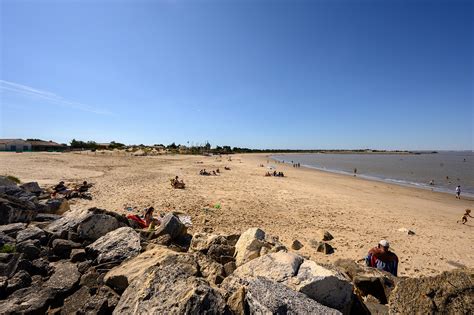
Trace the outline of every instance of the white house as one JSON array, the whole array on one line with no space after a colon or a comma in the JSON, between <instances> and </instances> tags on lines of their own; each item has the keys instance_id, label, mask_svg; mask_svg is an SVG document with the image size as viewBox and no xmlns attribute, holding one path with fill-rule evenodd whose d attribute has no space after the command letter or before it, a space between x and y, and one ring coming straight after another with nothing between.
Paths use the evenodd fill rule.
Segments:
<instances>
[{"instance_id":1,"label":"white house","mask_svg":"<svg viewBox=\"0 0 474 315\"><path fill-rule=\"evenodd\" d=\"M31 151L31 143L28 142L21 139L0 139L0 151L12 151L16 152Z\"/></svg>"}]
</instances>

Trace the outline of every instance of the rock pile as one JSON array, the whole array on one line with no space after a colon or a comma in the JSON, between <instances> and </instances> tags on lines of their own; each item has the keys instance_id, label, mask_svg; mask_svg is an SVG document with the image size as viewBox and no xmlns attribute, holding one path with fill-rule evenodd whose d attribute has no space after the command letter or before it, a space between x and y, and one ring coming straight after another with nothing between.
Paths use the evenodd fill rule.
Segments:
<instances>
[{"instance_id":1,"label":"rock pile","mask_svg":"<svg viewBox=\"0 0 474 315\"><path fill-rule=\"evenodd\" d=\"M459 270L432 278L398 279L389 274L348 261L340 261L330 266L316 263L288 250L278 239L257 228L252 228L239 235L223 235L204 233L188 234L184 225L175 214L168 213L155 231L138 230L124 217L112 212L96 208L83 211L68 211L62 215L55 215L37 220L36 199L16 199L12 202L2 193L3 206L1 214L33 210L33 215L10 215L7 224L0 225L0 245L4 252L0 254L0 309L2 314L32 313L125 314L151 313L190 314L322 314L419 313L465 313L473 309L474 270ZM24 208L31 201L35 207Z\"/></svg>"}]
</instances>

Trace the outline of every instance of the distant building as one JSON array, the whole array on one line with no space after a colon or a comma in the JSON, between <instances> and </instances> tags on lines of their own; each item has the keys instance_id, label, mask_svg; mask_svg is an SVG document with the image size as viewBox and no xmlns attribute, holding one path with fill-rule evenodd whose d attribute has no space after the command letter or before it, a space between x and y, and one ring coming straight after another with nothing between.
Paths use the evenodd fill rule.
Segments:
<instances>
[{"instance_id":1,"label":"distant building","mask_svg":"<svg viewBox=\"0 0 474 315\"><path fill-rule=\"evenodd\" d=\"M0 151L9 151L18 152L31 151L31 143L28 142L21 139L0 139Z\"/></svg>"},{"instance_id":2,"label":"distant building","mask_svg":"<svg viewBox=\"0 0 474 315\"><path fill-rule=\"evenodd\" d=\"M28 141L31 145L31 150L34 151L63 151L67 149L66 145L61 144L51 141L35 140L31 140L33 141Z\"/></svg>"}]
</instances>

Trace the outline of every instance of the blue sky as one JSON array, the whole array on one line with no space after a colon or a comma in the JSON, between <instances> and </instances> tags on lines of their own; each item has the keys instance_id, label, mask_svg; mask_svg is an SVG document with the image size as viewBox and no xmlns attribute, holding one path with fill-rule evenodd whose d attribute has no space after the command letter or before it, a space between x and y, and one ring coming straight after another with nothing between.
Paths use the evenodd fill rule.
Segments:
<instances>
[{"instance_id":1,"label":"blue sky","mask_svg":"<svg viewBox=\"0 0 474 315\"><path fill-rule=\"evenodd\" d=\"M68 142L73 138L100 142L117 141L128 143L201 143L207 140L212 144L267 148L473 149L474 1L341 1L282 1L216 1L130 1L44 1L0 0L0 125L0 137L40 138Z\"/></svg>"}]
</instances>

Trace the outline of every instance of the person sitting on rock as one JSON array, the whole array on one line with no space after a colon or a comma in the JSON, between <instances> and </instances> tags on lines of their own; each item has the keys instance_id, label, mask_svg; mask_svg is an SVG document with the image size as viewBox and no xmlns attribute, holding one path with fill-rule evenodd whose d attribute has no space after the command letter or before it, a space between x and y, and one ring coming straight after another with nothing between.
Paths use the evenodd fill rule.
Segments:
<instances>
[{"instance_id":1,"label":"person sitting on rock","mask_svg":"<svg viewBox=\"0 0 474 315\"><path fill-rule=\"evenodd\" d=\"M389 242L386 240L381 240L378 245L378 246L373 248L369 250L368 254L365 259L367 266L379 269L390 273L395 276L397 276L398 266L398 259L397 255L389 250Z\"/></svg>"}]
</instances>

